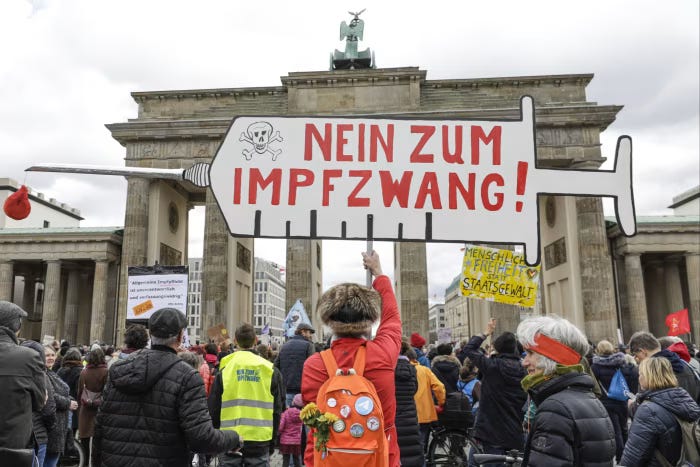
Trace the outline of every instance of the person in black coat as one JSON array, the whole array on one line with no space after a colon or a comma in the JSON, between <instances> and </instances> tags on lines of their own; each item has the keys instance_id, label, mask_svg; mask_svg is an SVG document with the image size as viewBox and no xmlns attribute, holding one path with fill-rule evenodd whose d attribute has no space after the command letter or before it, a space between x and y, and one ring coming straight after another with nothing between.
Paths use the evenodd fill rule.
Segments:
<instances>
[{"instance_id":1,"label":"person in black coat","mask_svg":"<svg viewBox=\"0 0 700 467\"><path fill-rule=\"evenodd\" d=\"M69 386L69 394L72 399L77 401L78 383L83 368L82 359L80 352L77 348L73 347L67 351L62 361L62 365L56 374ZM78 417L77 410L72 410L69 415L71 423L72 436L78 428ZM72 442L66 448L72 448Z\"/></svg>"},{"instance_id":2,"label":"person in black coat","mask_svg":"<svg viewBox=\"0 0 700 467\"><path fill-rule=\"evenodd\" d=\"M675 417L691 422L700 419L700 408L697 404L683 388L678 387L678 382L671 365L666 359L654 358L642 361L639 368L639 383L642 391L637 397L638 408L635 413L620 464L629 467L659 467L663 465L658 459L659 455L672 465L676 465L680 457L682 438L681 429Z\"/></svg>"},{"instance_id":3,"label":"person in black coat","mask_svg":"<svg viewBox=\"0 0 700 467\"><path fill-rule=\"evenodd\" d=\"M619 369L632 393L638 393L638 372L636 366L626 362L624 354L620 352L614 352L613 344L606 340L602 340L598 344L596 350L597 355L593 356L592 370L601 387L605 389L601 401L605 407L612 421L616 437L616 459L619 463L627 438L627 428L628 412L627 401L623 401L609 398L607 394L614 376Z\"/></svg>"},{"instance_id":4,"label":"person in black coat","mask_svg":"<svg viewBox=\"0 0 700 467\"><path fill-rule=\"evenodd\" d=\"M315 347L312 341L312 337L316 330L310 325L305 323L300 323L295 330L295 335L288 340L281 348L277 356L274 361L274 366L280 371L286 390L286 406L291 408L293 399L296 394L301 393L301 378L305 360L315 352Z\"/></svg>"},{"instance_id":5,"label":"person in black coat","mask_svg":"<svg viewBox=\"0 0 700 467\"><path fill-rule=\"evenodd\" d=\"M9 449L24 449L32 447L32 414L41 410L45 403L47 397L46 380L44 370L45 363L35 351L18 345L17 333L20 331L22 319L28 314L18 306L13 303L5 301L0 301L0 387L2 387L2 416L0 416L0 446ZM0 465L8 465L9 461L3 458L0 453Z\"/></svg>"},{"instance_id":6,"label":"person in black coat","mask_svg":"<svg viewBox=\"0 0 700 467\"><path fill-rule=\"evenodd\" d=\"M521 365L515 335L507 331L493 341L497 353L489 358L480 348L487 336L492 335L496 326L496 320L491 318L484 333L472 337L465 347L466 356L479 369L481 386L479 410L475 423L475 437L480 441L485 452L493 454L504 454L508 450L514 449L523 450L523 433L522 424L526 395L521 386L521 381L526 373Z\"/></svg>"},{"instance_id":7,"label":"person in black coat","mask_svg":"<svg viewBox=\"0 0 700 467\"><path fill-rule=\"evenodd\" d=\"M418 387L416 370L405 353L410 347L408 343L402 341L401 354L397 362L395 374L396 414L395 423L402 467L422 467L425 462L422 446L415 401L414 397Z\"/></svg>"},{"instance_id":8,"label":"person in black coat","mask_svg":"<svg viewBox=\"0 0 700 467\"><path fill-rule=\"evenodd\" d=\"M445 387L446 393L459 392L458 385L461 366L459 361L452 353L453 349L451 344L447 343L442 343L437 346L437 354L433 359L430 367L433 372Z\"/></svg>"},{"instance_id":9,"label":"person in black coat","mask_svg":"<svg viewBox=\"0 0 700 467\"><path fill-rule=\"evenodd\" d=\"M187 323L184 313L168 307L155 312L149 319L152 347L138 352L131 358L115 362L109 370L109 379L102 392L103 400L96 418L92 451L92 467L151 466L186 467L190 451L207 454L217 454L239 448L240 441L236 431L221 431L214 428L208 409L203 382L198 372L179 357L176 351L182 340L183 330Z\"/></svg>"},{"instance_id":10,"label":"person in black coat","mask_svg":"<svg viewBox=\"0 0 700 467\"><path fill-rule=\"evenodd\" d=\"M534 467L611 467L615 465L615 432L606 409L593 393L593 379L585 373L581 361L588 351L588 343L582 332L567 320L551 316L539 316L523 320L517 330L518 337L526 352L522 363L528 373L522 382L523 389L527 390L536 412L526 441L523 465Z\"/></svg>"}]
</instances>

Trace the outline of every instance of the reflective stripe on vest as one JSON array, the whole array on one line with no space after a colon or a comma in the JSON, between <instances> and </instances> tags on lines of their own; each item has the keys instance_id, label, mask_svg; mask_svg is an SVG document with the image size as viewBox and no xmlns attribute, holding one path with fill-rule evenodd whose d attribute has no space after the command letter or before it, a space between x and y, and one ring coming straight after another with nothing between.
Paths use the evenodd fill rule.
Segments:
<instances>
[{"instance_id":1,"label":"reflective stripe on vest","mask_svg":"<svg viewBox=\"0 0 700 467\"><path fill-rule=\"evenodd\" d=\"M255 441L268 441L272 439L273 427L273 414L274 400L270 389L274 364L249 351L237 351L221 360L220 369L222 376L223 390L220 416L221 420L221 429L235 430L244 440Z\"/></svg>"}]
</instances>

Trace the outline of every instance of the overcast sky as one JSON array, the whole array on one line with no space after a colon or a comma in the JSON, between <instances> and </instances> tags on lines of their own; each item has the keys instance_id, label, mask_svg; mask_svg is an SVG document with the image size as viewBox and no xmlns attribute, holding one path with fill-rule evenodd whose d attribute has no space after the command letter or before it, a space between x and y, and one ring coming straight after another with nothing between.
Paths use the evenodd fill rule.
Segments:
<instances>
[{"instance_id":1,"label":"overcast sky","mask_svg":"<svg viewBox=\"0 0 700 467\"><path fill-rule=\"evenodd\" d=\"M351 19L346 11L366 8L364 38L359 48L373 48L379 67L417 66L428 71L427 79L471 78L581 73L596 74L587 91L588 101L625 106L602 137L603 155L612 158L618 135L632 135L634 150L634 181L637 215L668 214L672 196L699 184L699 2L695 0L641 1L590 0L580 1L421 1L348 3L325 1L276 2L141 0L1 0L0 5L0 177L8 176L25 183L25 167L41 162L122 165L125 152L103 125L137 117L137 108L129 92L142 91L280 85L279 77L293 71L327 70L330 51L345 48L338 38L339 22ZM82 211L84 226L123 225L127 183L119 177L75 176L31 173L26 178L26 184ZM359 259L364 242L325 241L324 246L324 287L346 280L364 281ZM445 287L460 270L460 245L428 245L430 300L442 299ZM285 257L283 240L258 240L255 255L284 264ZM202 254L203 208L196 208L191 215L190 255ZM377 243L386 272L393 272L392 244Z\"/></svg>"}]
</instances>

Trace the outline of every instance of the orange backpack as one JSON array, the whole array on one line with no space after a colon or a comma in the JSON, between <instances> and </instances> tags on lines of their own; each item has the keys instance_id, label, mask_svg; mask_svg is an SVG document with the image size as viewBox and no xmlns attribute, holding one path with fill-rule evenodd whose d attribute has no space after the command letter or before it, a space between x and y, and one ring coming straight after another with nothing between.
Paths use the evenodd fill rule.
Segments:
<instances>
[{"instance_id":1,"label":"orange backpack","mask_svg":"<svg viewBox=\"0 0 700 467\"><path fill-rule=\"evenodd\" d=\"M358 348L354 361L353 368L345 370L338 369L337 363L330 348L320 353L330 379L320 387L317 397L317 406L322 413L331 412L339 418L330 429L330 438L325 452L314 451L314 465L328 467L388 467L388 444L385 432L383 413L379 397L373 384L363 376L365 364L366 347L363 345Z\"/></svg>"}]
</instances>

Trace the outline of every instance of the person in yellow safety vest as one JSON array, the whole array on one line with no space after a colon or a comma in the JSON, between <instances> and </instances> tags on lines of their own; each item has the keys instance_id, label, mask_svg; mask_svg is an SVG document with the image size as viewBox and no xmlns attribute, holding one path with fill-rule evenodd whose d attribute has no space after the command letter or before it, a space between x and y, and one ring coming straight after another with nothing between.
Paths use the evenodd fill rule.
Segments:
<instances>
[{"instance_id":1,"label":"person in yellow safety vest","mask_svg":"<svg viewBox=\"0 0 700 467\"><path fill-rule=\"evenodd\" d=\"M285 390L281 374L273 364L255 353L254 348L258 339L252 325L243 323L235 331L235 343L237 350L221 360L219 372L214 380L208 402L213 424L217 428L236 431L244 443L240 453L226 454L219 456L220 465L224 467L254 467L270 465L269 457L274 451L280 417L285 408Z\"/></svg>"}]
</instances>

